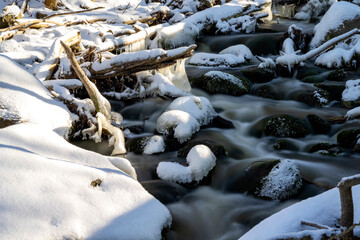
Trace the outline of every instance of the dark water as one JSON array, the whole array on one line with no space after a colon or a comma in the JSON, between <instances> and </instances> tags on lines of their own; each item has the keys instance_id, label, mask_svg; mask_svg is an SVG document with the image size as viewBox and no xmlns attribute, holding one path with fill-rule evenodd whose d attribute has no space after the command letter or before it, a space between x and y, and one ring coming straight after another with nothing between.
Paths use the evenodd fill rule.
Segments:
<instances>
[{"instance_id":1,"label":"dark water","mask_svg":"<svg viewBox=\"0 0 360 240\"><path fill-rule=\"evenodd\" d=\"M185 160L177 157L177 152L171 152L155 155L127 153L125 157L131 161L137 172L139 180L146 189L164 202L168 202L167 206L173 217L173 226L164 233L165 239L215 239L230 240L237 239L252 227L268 216L299 201L326 191L326 187L335 186L342 177L360 173L360 154L348 152L338 156L330 156L307 152L311 145L321 142L336 143L336 137L338 132L348 127L360 127L360 123L355 121L344 124L332 124L330 133L325 135L309 135L302 139L287 139L295 146L295 150L275 151L273 145L277 139L273 137L265 137L261 132L260 127L267 117L276 114L284 113L294 115L302 119L309 114L315 114L324 117L344 115L348 109L339 107L339 103L334 101L327 107L310 107L303 103L289 100L294 91L316 89L312 84L304 83L295 78L285 78L279 77L266 84L273 86L280 93L278 101L249 95L238 97L223 95L210 95L198 89L191 90L194 95L207 97L220 115L234 123L236 129L223 129L213 128L203 129L194 135L194 139L210 139L222 145L225 149L227 154L218 158L216 166L204 183L198 185L184 186L174 183L167 183L158 179L155 169L160 161L175 161L184 164ZM299 194L290 200L282 201L271 201L259 199L245 193L236 193L228 191L237 175L242 174L254 161L270 161L276 159L293 159L299 168L304 180L304 185ZM202 51L217 52L229 46L241 43L249 44L253 41L260 41L269 40L270 44L261 49L263 55L277 54L277 45L283 33L292 22L276 26L264 26L268 31L276 29L280 33L265 33L242 35L206 37L201 40L198 50ZM119 111L124 117L124 126L140 125L145 127L145 133L152 134L156 126L156 120L170 102L160 99L148 99L125 107L119 103L112 103L113 107ZM75 145L104 154L109 155L112 150L105 142L96 144L91 141L75 142ZM189 78L196 77L215 68L193 67L187 66L187 73ZM237 72L239 68L224 69L228 72ZM312 27L307 25L308 29Z\"/></svg>"}]
</instances>

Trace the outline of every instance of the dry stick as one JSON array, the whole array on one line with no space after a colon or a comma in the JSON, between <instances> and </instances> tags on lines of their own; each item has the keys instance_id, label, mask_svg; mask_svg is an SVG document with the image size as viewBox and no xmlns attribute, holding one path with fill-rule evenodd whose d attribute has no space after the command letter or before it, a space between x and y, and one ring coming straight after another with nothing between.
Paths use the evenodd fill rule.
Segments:
<instances>
[{"instance_id":1,"label":"dry stick","mask_svg":"<svg viewBox=\"0 0 360 240\"><path fill-rule=\"evenodd\" d=\"M354 224L349 228L337 235L335 235L329 238L329 240L333 240L338 239L343 236L347 234L351 231L353 231L353 230L356 226L360 226L360 223L356 223L358 224Z\"/></svg>"},{"instance_id":2,"label":"dry stick","mask_svg":"<svg viewBox=\"0 0 360 240\"><path fill-rule=\"evenodd\" d=\"M81 82L82 82L88 93L95 106L96 111L102 113L107 119L111 119L111 106L109 102L103 97L94 84L90 81L77 62L74 54L71 50L69 46L68 46L62 41L60 41L60 42L64 49L70 61L72 67L79 78Z\"/></svg>"},{"instance_id":3,"label":"dry stick","mask_svg":"<svg viewBox=\"0 0 360 240\"><path fill-rule=\"evenodd\" d=\"M128 2L128 4L122 13L123 15L125 12L128 8L130 4L130 2Z\"/></svg>"},{"instance_id":4,"label":"dry stick","mask_svg":"<svg viewBox=\"0 0 360 240\"><path fill-rule=\"evenodd\" d=\"M96 10L105 8L103 7L98 7L94 8L85 10L75 11L63 13L59 13L53 14L49 16L43 18L43 20L45 20L53 17L65 15L69 15L74 14L87 12Z\"/></svg>"},{"instance_id":5,"label":"dry stick","mask_svg":"<svg viewBox=\"0 0 360 240\"><path fill-rule=\"evenodd\" d=\"M306 225L312 227L320 229L331 229L331 228L327 226L321 225L311 222L305 221L301 221L302 226L303 225Z\"/></svg>"}]
</instances>

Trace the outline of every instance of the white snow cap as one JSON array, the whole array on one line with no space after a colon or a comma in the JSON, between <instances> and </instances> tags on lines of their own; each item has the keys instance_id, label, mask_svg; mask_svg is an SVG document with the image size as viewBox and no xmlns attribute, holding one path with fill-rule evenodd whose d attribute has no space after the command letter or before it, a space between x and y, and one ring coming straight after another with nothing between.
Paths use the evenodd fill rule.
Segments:
<instances>
[{"instance_id":1,"label":"white snow cap","mask_svg":"<svg viewBox=\"0 0 360 240\"><path fill-rule=\"evenodd\" d=\"M320 45L324 41L326 36L331 30L335 30L339 28L343 25L343 22L347 20L351 20L356 18L360 18L360 7L354 4L344 1L334 3L322 18L320 22L314 28L314 36L310 44L310 47L314 48Z\"/></svg>"},{"instance_id":2,"label":"white snow cap","mask_svg":"<svg viewBox=\"0 0 360 240\"><path fill-rule=\"evenodd\" d=\"M211 169L215 166L216 162L216 157L208 147L204 145L197 145L191 149L186 158L188 164L189 164L188 168L177 163L169 162L160 162L157 168L157 173L160 178L164 180L175 182L185 183L189 183L193 181L200 181L203 177L207 176Z\"/></svg>"},{"instance_id":3,"label":"white snow cap","mask_svg":"<svg viewBox=\"0 0 360 240\"><path fill-rule=\"evenodd\" d=\"M206 73L205 76L212 78L219 78L225 80L225 81L233 83L246 90L246 88L243 83L240 79L231 74L219 71L210 71Z\"/></svg>"},{"instance_id":4,"label":"white snow cap","mask_svg":"<svg viewBox=\"0 0 360 240\"><path fill-rule=\"evenodd\" d=\"M236 66L241 64L245 62L246 61L244 57L242 56L238 56L231 54L217 54L200 52L193 55L189 60L189 64L195 65L206 66L228 67L232 66Z\"/></svg>"},{"instance_id":5,"label":"white snow cap","mask_svg":"<svg viewBox=\"0 0 360 240\"><path fill-rule=\"evenodd\" d=\"M157 121L157 130L161 133L167 133L172 128L174 128L174 137L181 143L186 141L191 138L192 134L200 130L200 125L198 121L192 116L188 113L183 111L177 110L171 110L161 114Z\"/></svg>"},{"instance_id":6,"label":"white snow cap","mask_svg":"<svg viewBox=\"0 0 360 240\"><path fill-rule=\"evenodd\" d=\"M267 197L275 200L279 199L283 199L290 195L294 194L302 186L302 182L297 180L300 178L301 180L300 172L297 167L294 161L289 160L285 159L279 162L278 164L273 167L268 176L262 179L262 188L257 190L257 194L262 197Z\"/></svg>"},{"instance_id":7,"label":"white snow cap","mask_svg":"<svg viewBox=\"0 0 360 240\"><path fill-rule=\"evenodd\" d=\"M358 80L350 80L346 81L346 86L345 84L346 89L343 91L342 96L342 100L345 101L354 101L360 98L360 79L356 79Z\"/></svg>"},{"instance_id":8,"label":"white snow cap","mask_svg":"<svg viewBox=\"0 0 360 240\"><path fill-rule=\"evenodd\" d=\"M161 136L156 135L154 136L153 136L148 140L144 149L143 153L147 154L160 153L165 151L165 145L164 138Z\"/></svg>"},{"instance_id":9,"label":"white snow cap","mask_svg":"<svg viewBox=\"0 0 360 240\"><path fill-rule=\"evenodd\" d=\"M209 123L217 114L213 108L210 102L207 98L203 97L191 96L187 96L183 97L180 97L176 99L168 106L167 110L180 110L188 113L192 116L198 121L200 125L205 125Z\"/></svg>"},{"instance_id":10,"label":"white snow cap","mask_svg":"<svg viewBox=\"0 0 360 240\"><path fill-rule=\"evenodd\" d=\"M250 49L246 46L242 44L237 44L239 45L234 45L227 48L219 52L219 54L232 54L241 58L241 57L244 58L244 61L249 60L251 60L253 57L253 55Z\"/></svg>"}]
</instances>

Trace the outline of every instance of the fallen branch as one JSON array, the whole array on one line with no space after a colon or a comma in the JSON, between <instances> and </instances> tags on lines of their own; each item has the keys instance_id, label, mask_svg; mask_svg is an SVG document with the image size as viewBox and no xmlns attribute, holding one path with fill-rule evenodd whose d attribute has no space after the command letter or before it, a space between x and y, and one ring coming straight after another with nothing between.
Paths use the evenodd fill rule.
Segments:
<instances>
[{"instance_id":1,"label":"fallen branch","mask_svg":"<svg viewBox=\"0 0 360 240\"><path fill-rule=\"evenodd\" d=\"M319 229L331 229L330 227L323 225L318 224L316 223L305 221L301 221L301 224L304 225L312 227Z\"/></svg>"},{"instance_id":2,"label":"fallen branch","mask_svg":"<svg viewBox=\"0 0 360 240\"><path fill-rule=\"evenodd\" d=\"M345 40L350 37L356 34L359 34L360 32L356 27L355 29L336 37L326 42L320 46L302 55L297 55L297 52L292 53L290 54L286 54L282 56L280 56L276 59L276 63L277 65L286 66L290 69L295 66L299 65L301 63L305 62L318 55L332 47L338 43Z\"/></svg>"},{"instance_id":3,"label":"fallen branch","mask_svg":"<svg viewBox=\"0 0 360 240\"><path fill-rule=\"evenodd\" d=\"M97 8L93 8L84 10L76 11L61 13L52 14L52 15L44 17L43 20L49 19L50 18L59 16L68 15L80 13L83 13L93 11L100 9L102 9L105 7L95 7Z\"/></svg>"}]
</instances>

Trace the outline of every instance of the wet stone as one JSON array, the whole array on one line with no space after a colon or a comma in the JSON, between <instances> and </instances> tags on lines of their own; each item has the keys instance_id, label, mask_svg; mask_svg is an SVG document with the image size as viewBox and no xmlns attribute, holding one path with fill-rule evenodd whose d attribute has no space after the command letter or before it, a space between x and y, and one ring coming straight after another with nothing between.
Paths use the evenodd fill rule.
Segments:
<instances>
[{"instance_id":1,"label":"wet stone","mask_svg":"<svg viewBox=\"0 0 360 240\"><path fill-rule=\"evenodd\" d=\"M295 95L294 100L302 102L314 107L317 106L324 106L330 103L330 95L327 91L320 89L322 90L308 91L303 91Z\"/></svg>"},{"instance_id":2,"label":"wet stone","mask_svg":"<svg viewBox=\"0 0 360 240\"><path fill-rule=\"evenodd\" d=\"M333 71L328 74L327 79L331 81L345 81L348 75L346 71L343 69L338 69Z\"/></svg>"},{"instance_id":3,"label":"wet stone","mask_svg":"<svg viewBox=\"0 0 360 240\"><path fill-rule=\"evenodd\" d=\"M341 101L342 95L342 93L345 89L345 82L339 82L329 81L325 81L327 82L317 83L314 86L324 90L328 92L332 100L334 100Z\"/></svg>"},{"instance_id":4,"label":"wet stone","mask_svg":"<svg viewBox=\"0 0 360 240\"><path fill-rule=\"evenodd\" d=\"M190 140L190 141L186 143L186 145L178 150L178 154L177 156L181 158L186 158L189 152L194 146L202 144L205 145L210 148L210 149L214 154L216 157L225 156L226 154L225 148L221 145L215 142L216 141L201 139L193 139L195 140Z\"/></svg>"},{"instance_id":5,"label":"wet stone","mask_svg":"<svg viewBox=\"0 0 360 240\"><path fill-rule=\"evenodd\" d=\"M338 144L326 143L321 143L323 142L312 145L308 151L311 153L318 153L323 155L332 156L337 156L342 154L344 152L336 145Z\"/></svg>"},{"instance_id":6,"label":"wet stone","mask_svg":"<svg viewBox=\"0 0 360 240\"><path fill-rule=\"evenodd\" d=\"M273 144L273 148L278 151L284 150L297 151L300 149L293 143L286 139L279 139Z\"/></svg>"},{"instance_id":7,"label":"wet stone","mask_svg":"<svg viewBox=\"0 0 360 240\"><path fill-rule=\"evenodd\" d=\"M357 142L357 141L360 137L360 129L356 128L358 129L349 129L341 131L337 136L337 142L338 142L340 146L348 148L354 148Z\"/></svg>"},{"instance_id":8,"label":"wet stone","mask_svg":"<svg viewBox=\"0 0 360 240\"><path fill-rule=\"evenodd\" d=\"M249 67L251 68L246 68L239 71L247 78L251 81L255 83L263 83L268 82L275 78L275 72L273 69L263 68L253 67Z\"/></svg>"},{"instance_id":9,"label":"wet stone","mask_svg":"<svg viewBox=\"0 0 360 240\"><path fill-rule=\"evenodd\" d=\"M173 203L178 201L185 195L190 191L186 188L176 183L160 180L152 180L150 181L145 181L141 182L142 186L152 195L162 203L164 204L168 204Z\"/></svg>"},{"instance_id":10,"label":"wet stone","mask_svg":"<svg viewBox=\"0 0 360 240\"><path fill-rule=\"evenodd\" d=\"M145 147L147 142L149 141L150 137L151 136L147 136L145 137L141 137L129 139L127 139L125 146L127 151L132 152L139 154L143 153Z\"/></svg>"},{"instance_id":11,"label":"wet stone","mask_svg":"<svg viewBox=\"0 0 360 240\"><path fill-rule=\"evenodd\" d=\"M263 85L261 86L254 86L251 91L251 95L252 95L265 98L272 99L280 99L279 96L277 96L276 92L273 86L271 85Z\"/></svg>"},{"instance_id":12,"label":"wet stone","mask_svg":"<svg viewBox=\"0 0 360 240\"><path fill-rule=\"evenodd\" d=\"M264 132L266 136L285 137L296 138L300 138L304 137L309 134L310 134L310 130L309 129L304 123L304 122L294 116L283 114L272 117L270 120L266 121L264 128Z\"/></svg>"},{"instance_id":13,"label":"wet stone","mask_svg":"<svg viewBox=\"0 0 360 240\"><path fill-rule=\"evenodd\" d=\"M314 114L309 114L311 115L306 116L306 121L309 123L312 134L328 134L331 128L331 126L329 122L328 122L324 119Z\"/></svg>"}]
</instances>

